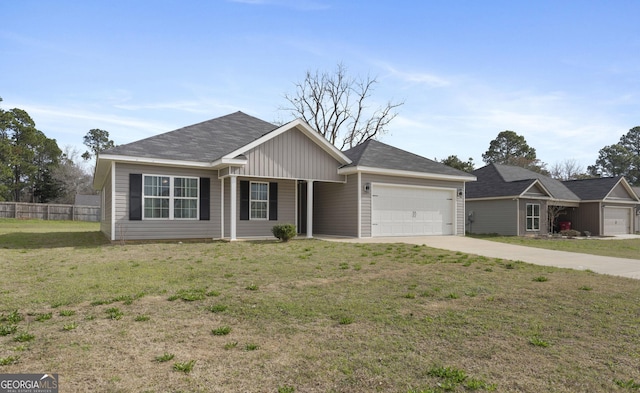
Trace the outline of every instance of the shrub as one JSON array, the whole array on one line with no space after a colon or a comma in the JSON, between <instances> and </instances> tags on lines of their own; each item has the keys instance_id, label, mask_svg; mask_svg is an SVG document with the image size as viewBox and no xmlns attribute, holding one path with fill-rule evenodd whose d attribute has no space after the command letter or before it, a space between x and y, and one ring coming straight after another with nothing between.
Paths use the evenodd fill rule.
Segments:
<instances>
[{"instance_id":1,"label":"shrub","mask_svg":"<svg viewBox=\"0 0 640 393\"><path fill-rule=\"evenodd\" d=\"M296 236L297 232L295 225L291 224L280 224L272 226L272 232L275 237L279 239L283 242L287 242L292 238Z\"/></svg>"},{"instance_id":2,"label":"shrub","mask_svg":"<svg viewBox=\"0 0 640 393\"><path fill-rule=\"evenodd\" d=\"M581 232L576 230L570 229L572 230L564 230L560 231L560 234L563 236L569 237L570 238L577 237L581 235Z\"/></svg>"}]
</instances>

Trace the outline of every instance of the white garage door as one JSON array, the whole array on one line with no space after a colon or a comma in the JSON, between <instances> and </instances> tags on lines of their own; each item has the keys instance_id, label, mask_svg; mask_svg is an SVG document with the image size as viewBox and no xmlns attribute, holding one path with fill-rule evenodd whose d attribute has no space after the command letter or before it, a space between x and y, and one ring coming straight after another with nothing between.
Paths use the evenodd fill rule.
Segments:
<instances>
[{"instance_id":1,"label":"white garage door","mask_svg":"<svg viewBox=\"0 0 640 393\"><path fill-rule=\"evenodd\" d=\"M629 234L631 230L630 226L631 218L630 216L632 209L626 208L621 208L605 207L603 212L604 216L604 235Z\"/></svg>"},{"instance_id":2,"label":"white garage door","mask_svg":"<svg viewBox=\"0 0 640 393\"><path fill-rule=\"evenodd\" d=\"M405 236L428 235L450 235L454 234L455 190L373 184L372 189L372 236Z\"/></svg>"}]
</instances>

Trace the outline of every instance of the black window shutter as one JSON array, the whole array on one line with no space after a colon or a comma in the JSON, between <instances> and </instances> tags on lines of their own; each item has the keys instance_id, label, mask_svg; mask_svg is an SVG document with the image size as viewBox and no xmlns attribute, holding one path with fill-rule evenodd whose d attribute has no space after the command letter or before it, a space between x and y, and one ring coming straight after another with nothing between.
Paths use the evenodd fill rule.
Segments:
<instances>
[{"instance_id":1,"label":"black window shutter","mask_svg":"<svg viewBox=\"0 0 640 393\"><path fill-rule=\"evenodd\" d=\"M278 182L270 182L269 185L269 220L277 220L278 202L277 204L278 194L277 190L278 188Z\"/></svg>"},{"instance_id":2,"label":"black window shutter","mask_svg":"<svg viewBox=\"0 0 640 393\"><path fill-rule=\"evenodd\" d=\"M249 181L240 181L240 220L249 220Z\"/></svg>"},{"instance_id":3,"label":"black window shutter","mask_svg":"<svg viewBox=\"0 0 640 393\"><path fill-rule=\"evenodd\" d=\"M135 174L131 173L129 176L129 220L142 220L142 174Z\"/></svg>"},{"instance_id":4,"label":"black window shutter","mask_svg":"<svg viewBox=\"0 0 640 393\"><path fill-rule=\"evenodd\" d=\"M200 214L199 220L210 220L210 178L206 178L202 177L204 178L200 178Z\"/></svg>"}]
</instances>

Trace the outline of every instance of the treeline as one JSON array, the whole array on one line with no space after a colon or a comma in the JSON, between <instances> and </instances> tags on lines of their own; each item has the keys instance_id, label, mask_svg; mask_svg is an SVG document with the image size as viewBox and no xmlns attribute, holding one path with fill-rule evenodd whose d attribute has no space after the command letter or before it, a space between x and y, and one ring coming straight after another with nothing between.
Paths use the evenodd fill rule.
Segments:
<instances>
[{"instance_id":1,"label":"treeline","mask_svg":"<svg viewBox=\"0 0 640 393\"><path fill-rule=\"evenodd\" d=\"M621 136L618 143L603 147L599 152L596 162L585 169L574 159L569 158L551 165L546 164L537 158L535 149L529 146L524 137L510 130L500 132L496 138L490 142L488 150L481 156L486 164L494 163L518 166L553 177L559 180L573 180L597 177L607 177L624 176L631 185L640 186L640 126L631 129L625 134ZM472 158L464 162L455 155L451 155L439 162L470 173L476 168Z\"/></svg>"},{"instance_id":2,"label":"treeline","mask_svg":"<svg viewBox=\"0 0 640 393\"><path fill-rule=\"evenodd\" d=\"M49 138L41 131L37 129L34 121L25 110L14 108L6 111L0 107L0 201L73 204L76 194L95 194L92 185L92 176L77 162L81 155L74 149L68 146L62 150L55 139ZM93 151L84 153L83 157L89 160L100 146L93 138L93 134L108 139L108 132L100 130L91 130L85 137L85 144ZM109 141L112 147L113 142Z\"/></svg>"}]
</instances>

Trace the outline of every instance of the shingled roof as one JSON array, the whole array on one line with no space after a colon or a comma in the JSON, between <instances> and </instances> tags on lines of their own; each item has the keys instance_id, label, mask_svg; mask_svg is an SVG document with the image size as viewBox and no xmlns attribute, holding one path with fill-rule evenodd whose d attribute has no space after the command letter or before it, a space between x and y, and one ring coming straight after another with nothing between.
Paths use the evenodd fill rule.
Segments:
<instances>
[{"instance_id":1,"label":"shingled roof","mask_svg":"<svg viewBox=\"0 0 640 393\"><path fill-rule=\"evenodd\" d=\"M496 164L490 164L482 168L476 170L472 173L477 176L478 182L467 184L466 193L466 198L486 198L495 197L518 196L528 189L537 179L554 199L570 201L578 201L581 199L561 182L544 175L520 167Z\"/></svg>"},{"instance_id":2,"label":"shingled roof","mask_svg":"<svg viewBox=\"0 0 640 393\"><path fill-rule=\"evenodd\" d=\"M583 200L603 200L620 181L623 176L619 176L615 177L611 177L576 180L562 182L564 184Z\"/></svg>"},{"instance_id":3,"label":"shingled roof","mask_svg":"<svg viewBox=\"0 0 640 393\"><path fill-rule=\"evenodd\" d=\"M352 160L352 163L344 167L366 167L413 172L419 172L451 176L466 177L473 178L473 175L409 152L386 144L376 140L370 139L344 152L347 157Z\"/></svg>"},{"instance_id":4,"label":"shingled roof","mask_svg":"<svg viewBox=\"0 0 640 393\"><path fill-rule=\"evenodd\" d=\"M201 162L212 162L278 128L278 126L238 111L234 113L192 125L103 151L102 155L112 155Z\"/></svg>"}]
</instances>

